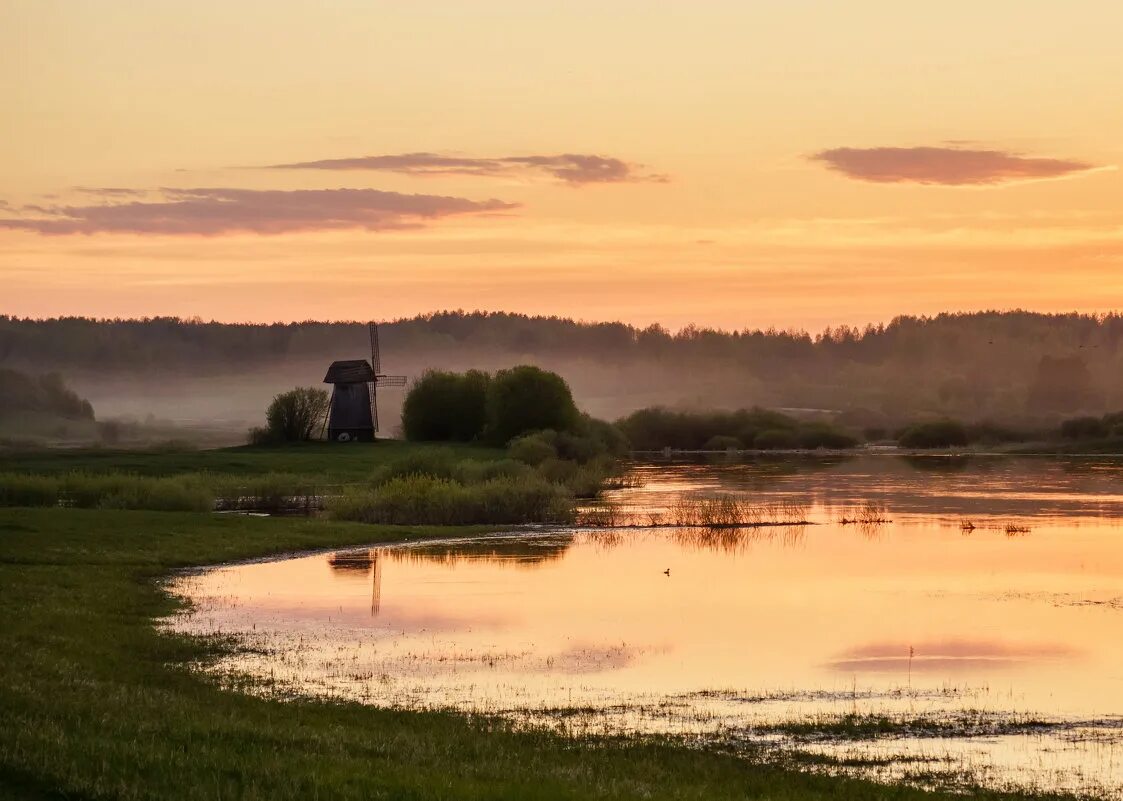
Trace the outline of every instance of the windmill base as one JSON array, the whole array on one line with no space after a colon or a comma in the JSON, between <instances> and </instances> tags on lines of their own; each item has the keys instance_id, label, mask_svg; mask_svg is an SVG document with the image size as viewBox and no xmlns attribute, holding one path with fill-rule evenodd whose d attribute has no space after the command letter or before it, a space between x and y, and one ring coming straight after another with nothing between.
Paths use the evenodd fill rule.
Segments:
<instances>
[{"instance_id":1,"label":"windmill base","mask_svg":"<svg viewBox=\"0 0 1123 801\"><path fill-rule=\"evenodd\" d=\"M349 442L374 442L376 438L373 430L369 428L329 428L327 434L328 441L344 443Z\"/></svg>"}]
</instances>

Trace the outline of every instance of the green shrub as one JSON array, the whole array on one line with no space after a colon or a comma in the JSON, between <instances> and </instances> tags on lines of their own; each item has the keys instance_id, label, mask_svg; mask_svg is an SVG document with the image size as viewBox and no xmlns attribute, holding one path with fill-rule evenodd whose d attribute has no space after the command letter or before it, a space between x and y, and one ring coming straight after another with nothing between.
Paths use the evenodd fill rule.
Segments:
<instances>
[{"instance_id":1,"label":"green shrub","mask_svg":"<svg viewBox=\"0 0 1123 801\"><path fill-rule=\"evenodd\" d=\"M410 389L403 404L402 415L403 431L407 439L415 441L473 441L481 437L487 424L487 398L490 376L482 371L471 370L463 374L429 370Z\"/></svg>"},{"instance_id":2,"label":"green shrub","mask_svg":"<svg viewBox=\"0 0 1123 801\"><path fill-rule=\"evenodd\" d=\"M527 364L498 372L490 382L487 395L488 438L494 442L506 444L515 438L528 432L550 429L557 431L571 431L577 427L580 418L569 387L559 375Z\"/></svg>"},{"instance_id":3,"label":"green shrub","mask_svg":"<svg viewBox=\"0 0 1123 801\"><path fill-rule=\"evenodd\" d=\"M329 396L325 390L311 387L299 387L275 396L266 413L266 439L277 442L305 441L319 438L319 433L328 410ZM257 430L251 430L251 439L257 435Z\"/></svg>"},{"instance_id":4,"label":"green shrub","mask_svg":"<svg viewBox=\"0 0 1123 801\"><path fill-rule=\"evenodd\" d=\"M439 478L452 478L457 468L459 461L453 451L448 448L432 448L408 453L379 468L371 477L371 483L376 486L386 483L396 478L417 475Z\"/></svg>"},{"instance_id":5,"label":"green shrub","mask_svg":"<svg viewBox=\"0 0 1123 801\"><path fill-rule=\"evenodd\" d=\"M1108 434L1109 428L1101 419L1089 416L1084 416L1064 420L1061 425L1060 432L1063 438L1077 440L1102 438Z\"/></svg>"},{"instance_id":6,"label":"green shrub","mask_svg":"<svg viewBox=\"0 0 1123 801\"><path fill-rule=\"evenodd\" d=\"M799 428L796 434L799 447L809 449L825 448L830 449L847 449L855 447L859 444L857 439L827 423L819 422L814 422L803 425Z\"/></svg>"},{"instance_id":7,"label":"green shrub","mask_svg":"<svg viewBox=\"0 0 1123 801\"><path fill-rule=\"evenodd\" d=\"M800 447L797 435L793 430L776 428L763 430L753 438L753 447L762 450L788 450Z\"/></svg>"},{"instance_id":8,"label":"green shrub","mask_svg":"<svg viewBox=\"0 0 1123 801\"><path fill-rule=\"evenodd\" d=\"M559 454L553 443L556 435L552 431L524 435L513 439L508 447L508 452L511 457L528 465L536 466L548 459L556 458Z\"/></svg>"},{"instance_id":9,"label":"green shrub","mask_svg":"<svg viewBox=\"0 0 1123 801\"><path fill-rule=\"evenodd\" d=\"M742 448L741 440L734 436L722 435L715 435L708 440L702 448L706 450L727 450L731 449L738 450Z\"/></svg>"},{"instance_id":10,"label":"green shrub","mask_svg":"<svg viewBox=\"0 0 1123 801\"><path fill-rule=\"evenodd\" d=\"M926 449L931 448L941 448L965 446L969 441L969 435L965 426L954 419L916 423L906 428L899 436L898 443L901 447Z\"/></svg>"},{"instance_id":11,"label":"green shrub","mask_svg":"<svg viewBox=\"0 0 1123 801\"><path fill-rule=\"evenodd\" d=\"M757 407L732 411L674 411L659 407L654 407L637 411L617 422L617 427L633 448L640 450L660 450L666 447L683 450L697 450L708 449L707 444L716 437L733 437L745 445L753 444L760 433L775 431L797 431L801 425L799 421L781 413Z\"/></svg>"}]
</instances>

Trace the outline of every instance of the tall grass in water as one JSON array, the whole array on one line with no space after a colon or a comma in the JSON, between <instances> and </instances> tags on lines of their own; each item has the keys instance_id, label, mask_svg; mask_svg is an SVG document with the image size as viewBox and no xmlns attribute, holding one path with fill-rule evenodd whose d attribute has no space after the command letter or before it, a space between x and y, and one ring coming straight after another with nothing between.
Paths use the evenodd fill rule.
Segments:
<instances>
[{"instance_id":1,"label":"tall grass in water","mask_svg":"<svg viewBox=\"0 0 1123 801\"><path fill-rule=\"evenodd\" d=\"M12 473L0 474L0 506L64 506L87 508L170 511L210 511L214 505L214 494L197 476L159 478L126 474L98 474L74 472L55 477L36 476Z\"/></svg>"},{"instance_id":2,"label":"tall grass in water","mask_svg":"<svg viewBox=\"0 0 1123 801\"><path fill-rule=\"evenodd\" d=\"M678 499L668 511L668 522L675 526L686 527L725 528L800 525L807 523L807 507L802 504L788 502L760 505L754 505L734 495L725 494L714 496L684 496Z\"/></svg>"},{"instance_id":3,"label":"tall grass in water","mask_svg":"<svg viewBox=\"0 0 1123 801\"><path fill-rule=\"evenodd\" d=\"M221 510L250 510L274 513L285 512L310 512L321 507L323 494L339 490L338 485L324 485L307 478L285 473L270 473L263 475L237 475L203 474L198 479L211 489L218 498L217 507Z\"/></svg>"},{"instance_id":4,"label":"tall grass in water","mask_svg":"<svg viewBox=\"0 0 1123 801\"><path fill-rule=\"evenodd\" d=\"M535 476L499 477L468 485L450 479L421 475L411 475L392 479L378 487L348 491L328 501L328 508L336 519L381 524L423 525L516 524L531 523L570 523L574 517L573 495L567 488Z\"/></svg>"}]
</instances>

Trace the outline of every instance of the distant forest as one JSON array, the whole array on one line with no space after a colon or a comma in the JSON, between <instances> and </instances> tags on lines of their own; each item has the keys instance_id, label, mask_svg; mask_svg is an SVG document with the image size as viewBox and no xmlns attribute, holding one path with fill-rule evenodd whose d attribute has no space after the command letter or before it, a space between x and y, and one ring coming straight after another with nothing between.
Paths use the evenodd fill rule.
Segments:
<instances>
[{"instance_id":1,"label":"distant forest","mask_svg":"<svg viewBox=\"0 0 1123 801\"><path fill-rule=\"evenodd\" d=\"M1044 420L1123 408L1123 316L1002 312L942 314L934 317L900 317L887 324L858 329L843 326L819 333L771 330L722 331L690 326L674 334L659 326L638 328L620 323L587 323L553 317L455 311L392 321L380 325L384 371L418 377L426 368L495 369L526 361L560 372L572 384L579 404L594 414L612 418L652 404L681 408L739 408L752 406L825 411L853 426L889 425L926 415L969 419ZM167 318L133 320L72 318L37 320L2 316L0 320L0 365L33 373L58 372L88 388L100 381L133 379L169 385L179 378L238 376L242 388L260 374L263 394L299 384L317 384L331 359L365 357L368 349L365 322L306 322L268 325L229 324Z\"/></svg>"}]
</instances>

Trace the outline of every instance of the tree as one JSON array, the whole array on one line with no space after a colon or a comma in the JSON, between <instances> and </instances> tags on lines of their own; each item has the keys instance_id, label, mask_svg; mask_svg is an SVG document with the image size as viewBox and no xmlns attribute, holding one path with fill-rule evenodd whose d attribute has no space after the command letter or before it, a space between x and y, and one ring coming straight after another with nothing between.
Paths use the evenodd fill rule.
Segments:
<instances>
[{"instance_id":1,"label":"tree","mask_svg":"<svg viewBox=\"0 0 1123 801\"><path fill-rule=\"evenodd\" d=\"M505 443L526 432L550 429L557 431L572 431L577 425L580 418L569 387L560 375L533 366L523 365L499 371L491 381L487 394L487 437L495 443Z\"/></svg>"},{"instance_id":2,"label":"tree","mask_svg":"<svg viewBox=\"0 0 1123 801\"><path fill-rule=\"evenodd\" d=\"M269 439L281 442L304 441L317 438L317 430L322 424L328 408L329 396L325 390L311 387L298 387L274 397L266 412L267 430Z\"/></svg>"},{"instance_id":3,"label":"tree","mask_svg":"<svg viewBox=\"0 0 1123 801\"><path fill-rule=\"evenodd\" d=\"M407 439L418 441L471 441L482 437L487 421L487 394L490 376L482 371L471 370L463 374L431 370L424 373L410 390L403 404L402 425Z\"/></svg>"}]
</instances>

